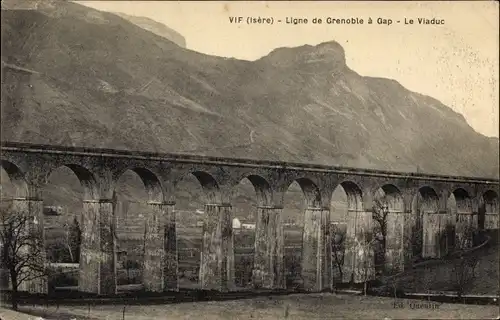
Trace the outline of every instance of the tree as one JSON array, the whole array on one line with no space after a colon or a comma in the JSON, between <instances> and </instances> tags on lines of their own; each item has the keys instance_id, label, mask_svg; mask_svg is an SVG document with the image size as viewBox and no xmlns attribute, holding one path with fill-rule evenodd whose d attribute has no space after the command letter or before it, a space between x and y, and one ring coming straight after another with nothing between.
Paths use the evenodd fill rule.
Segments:
<instances>
[{"instance_id":1,"label":"tree","mask_svg":"<svg viewBox=\"0 0 500 320\"><path fill-rule=\"evenodd\" d=\"M374 245L378 240L374 235L372 231L364 231L364 242L357 242L358 246L358 256L361 260L362 278L364 286L364 295L366 296L367 292L368 282L372 276L373 258L371 254Z\"/></svg>"},{"instance_id":2,"label":"tree","mask_svg":"<svg viewBox=\"0 0 500 320\"><path fill-rule=\"evenodd\" d=\"M78 221L75 216L72 223L69 227L66 223L65 228L65 245L68 251L70 258L71 262L76 263L79 261L80 248L81 242L81 232Z\"/></svg>"},{"instance_id":3,"label":"tree","mask_svg":"<svg viewBox=\"0 0 500 320\"><path fill-rule=\"evenodd\" d=\"M16 311L18 307L18 295L21 284L28 283L33 280L47 276L47 269L45 268L43 238L42 231L38 228L37 223L34 217L25 212L16 211L10 208L0 210L0 233L1 259L2 267L8 270L11 284L12 295L11 299L12 307Z\"/></svg>"},{"instance_id":4,"label":"tree","mask_svg":"<svg viewBox=\"0 0 500 320\"><path fill-rule=\"evenodd\" d=\"M478 262L477 257L470 255L468 256L464 255L460 255L454 262L454 267L453 269L455 278L454 285L456 291L459 299L461 298L463 294L471 287L476 276L475 270L477 266Z\"/></svg>"},{"instance_id":5,"label":"tree","mask_svg":"<svg viewBox=\"0 0 500 320\"><path fill-rule=\"evenodd\" d=\"M332 255L333 273L334 279L340 279L340 282L342 282L343 276L343 271L345 251L346 228L346 224L331 224L332 246Z\"/></svg>"},{"instance_id":6,"label":"tree","mask_svg":"<svg viewBox=\"0 0 500 320\"><path fill-rule=\"evenodd\" d=\"M471 254L467 255L463 250L466 250L472 246L474 228L469 225L465 225L460 233L456 233L456 238L458 249L461 250L458 258L454 260L453 270L454 278L454 287L457 292L458 298L461 298L464 292L470 288L476 276L475 270L478 263L477 257Z\"/></svg>"},{"instance_id":7,"label":"tree","mask_svg":"<svg viewBox=\"0 0 500 320\"><path fill-rule=\"evenodd\" d=\"M375 265L384 267L385 263L387 232L387 217L389 212L388 208L386 204L385 197L381 199L375 199L373 203L372 216L374 222L374 231L373 244L380 249L375 250ZM385 271L383 267L382 270Z\"/></svg>"}]
</instances>

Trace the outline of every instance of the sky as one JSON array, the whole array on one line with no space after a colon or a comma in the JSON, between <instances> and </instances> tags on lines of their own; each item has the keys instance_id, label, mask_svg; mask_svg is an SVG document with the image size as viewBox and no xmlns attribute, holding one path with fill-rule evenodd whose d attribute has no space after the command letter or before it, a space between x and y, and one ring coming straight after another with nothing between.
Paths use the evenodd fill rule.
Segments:
<instances>
[{"instance_id":1,"label":"sky","mask_svg":"<svg viewBox=\"0 0 500 320\"><path fill-rule=\"evenodd\" d=\"M100 10L147 17L162 23L175 30L185 37L188 49L212 55L249 60L258 59L278 47L295 47L307 44L312 45L334 40L344 47L348 66L361 75L394 79L410 90L434 97L461 114L476 131L488 136L499 136L499 6L497 1L423 2L345 2L339 1L325 2L275 2L271 1L239 2L212 1L208 2L156 1L78 1L78 3ZM326 24L326 17L337 18L358 18L364 20L364 24ZM246 17L264 17L273 18L273 24L246 24ZM444 25L419 25L417 18L444 20ZM308 18L308 24L286 24L286 18ZM229 17L243 16L244 20L242 24L230 23ZM377 24L377 18L392 20L392 24ZM312 24L312 18L322 18L323 24ZM413 19L414 24L405 24L405 20ZM368 17L376 21L372 24L367 24Z\"/></svg>"}]
</instances>

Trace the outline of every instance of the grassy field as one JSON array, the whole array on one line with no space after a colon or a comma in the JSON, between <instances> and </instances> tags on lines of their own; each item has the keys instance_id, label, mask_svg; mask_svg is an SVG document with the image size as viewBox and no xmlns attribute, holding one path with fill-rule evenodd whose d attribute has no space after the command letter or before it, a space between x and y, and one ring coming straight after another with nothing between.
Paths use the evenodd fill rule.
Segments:
<instances>
[{"instance_id":1,"label":"grassy field","mask_svg":"<svg viewBox=\"0 0 500 320\"><path fill-rule=\"evenodd\" d=\"M177 230L178 261L179 265L178 269L179 283L180 288L199 288L200 251L202 242L202 228L194 226L184 226ZM255 231L251 230L238 230L234 234L235 280L236 288L246 288L251 286L251 281L254 256ZM136 239L119 240L119 248L126 250L126 254L118 256L118 262L117 273L118 285L137 284L141 283L143 257L140 249L142 245L141 241ZM301 287L300 267L301 257L302 228L285 228L285 267L287 287L292 288ZM78 282L76 271L55 277L53 285L58 287L67 286L76 286ZM126 270L123 266L128 262L132 261L131 267ZM53 237L49 243L58 243L59 238ZM55 256L52 252L51 256Z\"/></svg>"},{"instance_id":2,"label":"grassy field","mask_svg":"<svg viewBox=\"0 0 500 320\"><path fill-rule=\"evenodd\" d=\"M200 227L182 227L178 231L179 269L180 287L191 288L197 287L199 267L200 263L201 233L202 231ZM245 288L251 285L251 280L254 255L254 250L255 232L251 230L242 230L234 233L235 276L235 283L237 287ZM300 285L300 266L302 235L302 228L287 228L285 231L285 245L287 248L285 251L285 271L287 275L287 283L289 287L295 287Z\"/></svg>"},{"instance_id":3,"label":"grassy field","mask_svg":"<svg viewBox=\"0 0 500 320\"><path fill-rule=\"evenodd\" d=\"M364 296L325 294L311 294L307 295L297 294L297 295L261 297L249 299L227 301L184 303L160 305L139 305L129 306L125 305L93 306L61 306L57 308L53 306L21 306L20 311L48 319L68 320L73 319L132 319L136 320L157 319L285 319L495 319L499 314L497 306L482 306L455 304L444 304L419 300L398 299Z\"/></svg>"},{"instance_id":4,"label":"grassy field","mask_svg":"<svg viewBox=\"0 0 500 320\"><path fill-rule=\"evenodd\" d=\"M456 267L457 259L441 264L418 268L397 279L397 286L406 292L450 291L456 291L457 277L457 271ZM498 245L494 245L474 253L473 257L477 262L474 273L474 276L465 288L465 294L486 295L496 295L500 294L499 285L499 272L498 267L500 263L500 259L498 253L499 248Z\"/></svg>"}]
</instances>

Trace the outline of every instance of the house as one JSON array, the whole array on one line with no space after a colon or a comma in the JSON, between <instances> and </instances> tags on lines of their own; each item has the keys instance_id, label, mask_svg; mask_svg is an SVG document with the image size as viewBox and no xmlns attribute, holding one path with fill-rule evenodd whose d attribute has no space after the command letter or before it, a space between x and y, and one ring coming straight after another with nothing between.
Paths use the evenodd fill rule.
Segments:
<instances>
[{"instance_id":1,"label":"house","mask_svg":"<svg viewBox=\"0 0 500 320\"><path fill-rule=\"evenodd\" d=\"M235 229L241 229L242 226L240 220L238 218L234 218L232 222L232 228Z\"/></svg>"},{"instance_id":2,"label":"house","mask_svg":"<svg viewBox=\"0 0 500 320\"><path fill-rule=\"evenodd\" d=\"M253 223L242 223L241 226L242 229L253 230L255 229L256 225Z\"/></svg>"},{"instance_id":3,"label":"house","mask_svg":"<svg viewBox=\"0 0 500 320\"><path fill-rule=\"evenodd\" d=\"M46 215L56 215L54 216L62 215L63 213L63 207L61 206L44 206L43 209L43 214Z\"/></svg>"}]
</instances>

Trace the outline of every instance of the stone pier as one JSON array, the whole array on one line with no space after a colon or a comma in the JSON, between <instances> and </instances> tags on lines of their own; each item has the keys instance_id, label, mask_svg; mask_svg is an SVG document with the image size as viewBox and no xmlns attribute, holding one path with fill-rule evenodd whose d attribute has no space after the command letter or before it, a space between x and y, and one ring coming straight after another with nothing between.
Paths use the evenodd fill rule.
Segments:
<instances>
[{"instance_id":1,"label":"stone pier","mask_svg":"<svg viewBox=\"0 0 500 320\"><path fill-rule=\"evenodd\" d=\"M499 221L500 215L498 203L498 199L488 199L482 208L482 210L484 213L484 229L486 230L499 229L500 225Z\"/></svg>"},{"instance_id":2,"label":"stone pier","mask_svg":"<svg viewBox=\"0 0 500 320\"><path fill-rule=\"evenodd\" d=\"M99 200L84 200L81 249L80 262L79 287L80 291L102 295L116 294L116 233L113 203L111 199L101 199Z\"/></svg>"},{"instance_id":3,"label":"stone pier","mask_svg":"<svg viewBox=\"0 0 500 320\"><path fill-rule=\"evenodd\" d=\"M252 279L253 285L257 288L280 289L286 288L284 262L284 240L283 225L281 221L282 208L267 206L261 206L257 208L257 219L255 239L255 245L254 266L252 274Z\"/></svg>"},{"instance_id":4,"label":"stone pier","mask_svg":"<svg viewBox=\"0 0 500 320\"><path fill-rule=\"evenodd\" d=\"M371 279L374 277L374 253L372 241L374 237L372 223L372 212L368 212L361 210L349 209L347 217L346 247L344 259L344 270L343 274L344 282L349 282L352 280L356 283L361 283Z\"/></svg>"},{"instance_id":5,"label":"stone pier","mask_svg":"<svg viewBox=\"0 0 500 320\"><path fill-rule=\"evenodd\" d=\"M485 213L484 224L484 229L489 230L495 229L499 229L500 228L499 217L499 213L497 212L487 212Z\"/></svg>"},{"instance_id":6,"label":"stone pier","mask_svg":"<svg viewBox=\"0 0 500 320\"><path fill-rule=\"evenodd\" d=\"M443 239L447 238L446 234L449 223L449 213L444 209L443 211L424 211L422 216L423 224L423 237L422 258L441 258L447 254L446 246L442 245Z\"/></svg>"},{"instance_id":7,"label":"stone pier","mask_svg":"<svg viewBox=\"0 0 500 320\"><path fill-rule=\"evenodd\" d=\"M404 267L405 255L405 213L401 211L390 210L387 214L386 219L386 242L385 265L385 269L393 273L396 272L403 271Z\"/></svg>"},{"instance_id":8,"label":"stone pier","mask_svg":"<svg viewBox=\"0 0 500 320\"><path fill-rule=\"evenodd\" d=\"M478 230L477 221L477 215L474 215L473 212L467 211L457 211L456 216L455 235L456 233L456 249L465 249L473 247L473 230Z\"/></svg>"},{"instance_id":9,"label":"stone pier","mask_svg":"<svg viewBox=\"0 0 500 320\"><path fill-rule=\"evenodd\" d=\"M175 203L171 202L148 202L149 209L149 213L146 220L144 264L143 277L143 282L145 290L151 292L178 291L178 283L177 279L178 265L176 228L176 220L174 208Z\"/></svg>"},{"instance_id":10,"label":"stone pier","mask_svg":"<svg viewBox=\"0 0 500 320\"><path fill-rule=\"evenodd\" d=\"M200 278L201 288L207 290L228 291L234 289L234 250L232 226L232 208L230 204L206 204L203 231L200 273Z\"/></svg>"},{"instance_id":11,"label":"stone pier","mask_svg":"<svg viewBox=\"0 0 500 320\"><path fill-rule=\"evenodd\" d=\"M34 250L31 252L26 252L34 266L34 268L25 267L19 276L22 278L29 274L29 279L19 284L18 290L33 293L48 293L48 278L45 272L46 262L45 242L44 231L43 204L43 200L35 198L14 198L12 202L12 213L20 216L27 217L25 228L25 232L32 235L30 236L38 248L32 248L28 247L24 250Z\"/></svg>"},{"instance_id":12,"label":"stone pier","mask_svg":"<svg viewBox=\"0 0 500 320\"><path fill-rule=\"evenodd\" d=\"M307 208L305 211L305 216L303 236L302 263L302 274L304 290L314 292L319 292L328 289L332 289L333 285L332 279L331 260L330 218L330 212L328 208Z\"/></svg>"}]
</instances>

